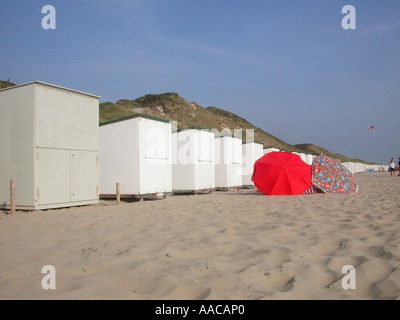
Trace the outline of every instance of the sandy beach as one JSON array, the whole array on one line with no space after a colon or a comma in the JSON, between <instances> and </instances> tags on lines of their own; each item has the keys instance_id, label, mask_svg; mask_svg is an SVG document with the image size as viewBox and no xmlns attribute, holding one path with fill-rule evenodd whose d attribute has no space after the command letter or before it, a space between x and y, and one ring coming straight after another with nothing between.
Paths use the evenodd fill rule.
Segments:
<instances>
[{"instance_id":1,"label":"sandy beach","mask_svg":"<svg viewBox=\"0 0 400 320\"><path fill-rule=\"evenodd\" d=\"M388 173L357 173L354 178L359 186L358 195L341 195L265 196L253 189L233 190L201 195L170 196L166 199L140 202L124 202L116 206L114 201L102 201L97 205L34 212L0 213L0 299L244 299L399 299L400 292L400 177L390 177ZM53 265L56 270L56 290L44 290L40 284L44 276L41 272L43 265ZM356 289L345 290L342 286L342 268L346 265L353 265L356 271Z\"/></svg>"}]
</instances>

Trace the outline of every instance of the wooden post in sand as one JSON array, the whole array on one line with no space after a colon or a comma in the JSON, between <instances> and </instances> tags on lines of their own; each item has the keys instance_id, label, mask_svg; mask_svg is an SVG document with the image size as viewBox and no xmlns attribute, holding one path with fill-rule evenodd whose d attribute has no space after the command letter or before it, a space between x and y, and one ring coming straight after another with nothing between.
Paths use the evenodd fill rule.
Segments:
<instances>
[{"instance_id":1,"label":"wooden post in sand","mask_svg":"<svg viewBox=\"0 0 400 320\"><path fill-rule=\"evenodd\" d=\"M118 183L116 183L116 204L119 205L120 203L120 184Z\"/></svg>"},{"instance_id":2,"label":"wooden post in sand","mask_svg":"<svg viewBox=\"0 0 400 320\"><path fill-rule=\"evenodd\" d=\"M15 197L15 182L14 180L10 180L10 214L14 214L16 210Z\"/></svg>"}]
</instances>

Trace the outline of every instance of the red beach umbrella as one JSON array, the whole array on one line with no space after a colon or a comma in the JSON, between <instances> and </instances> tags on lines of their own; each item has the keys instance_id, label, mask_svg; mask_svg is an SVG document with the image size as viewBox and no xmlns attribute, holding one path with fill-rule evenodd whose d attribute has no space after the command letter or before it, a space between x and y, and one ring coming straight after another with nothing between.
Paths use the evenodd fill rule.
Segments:
<instances>
[{"instance_id":1,"label":"red beach umbrella","mask_svg":"<svg viewBox=\"0 0 400 320\"><path fill-rule=\"evenodd\" d=\"M312 186L312 167L303 161L298 155L287 152L271 152L266 154L255 162L252 180L257 188L266 195L298 195L302 194Z\"/></svg>"}]
</instances>

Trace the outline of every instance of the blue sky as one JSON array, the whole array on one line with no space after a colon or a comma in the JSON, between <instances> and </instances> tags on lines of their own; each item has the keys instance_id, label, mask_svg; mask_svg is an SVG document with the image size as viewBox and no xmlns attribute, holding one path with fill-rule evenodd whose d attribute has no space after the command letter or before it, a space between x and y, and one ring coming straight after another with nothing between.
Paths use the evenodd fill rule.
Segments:
<instances>
[{"instance_id":1,"label":"blue sky","mask_svg":"<svg viewBox=\"0 0 400 320\"><path fill-rule=\"evenodd\" d=\"M195 101L204 107L215 106L235 113L260 128L291 144L312 143L344 155L387 164L391 157L399 158L400 151L400 2L388 0L373 1L309 0L252 1L232 0L94 0L48 1L2 0L0 8L0 79L13 81L18 84L39 80L103 96L101 102L135 98L152 93L176 92L189 101ZM56 30L44 30L41 26L43 5L53 5L56 10ZM346 5L353 5L356 10L356 30L342 29L342 8ZM366 130L371 125L376 126L373 131Z\"/></svg>"}]
</instances>

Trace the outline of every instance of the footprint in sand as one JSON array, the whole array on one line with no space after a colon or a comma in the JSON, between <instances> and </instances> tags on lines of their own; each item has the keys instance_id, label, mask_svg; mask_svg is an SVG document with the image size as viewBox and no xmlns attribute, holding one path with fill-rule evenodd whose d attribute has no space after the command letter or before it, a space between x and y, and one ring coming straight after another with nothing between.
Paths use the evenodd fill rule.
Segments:
<instances>
[{"instance_id":1,"label":"footprint in sand","mask_svg":"<svg viewBox=\"0 0 400 320\"><path fill-rule=\"evenodd\" d=\"M342 268L346 265L351 265L355 267L362 265L362 264L367 262L370 260L365 256L350 257L342 256L333 256L328 259L326 264L329 269L333 272L337 273L341 273Z\"/></svg>"},{"instance_id":2,"label":"footprint in sand","mask_svg":"<svg viewBox=\"0 0 400 320\"><path fill-rule=\"evenodd\" d=\"M351 247L352 240L348 239L340 239L337 244L337 248L333 254L335 256L342 256L346 254L346 253L350 251Z\"/></svg>"},{"instance_id":3,"label":"footprint in sand","mask_svg":"<svg viewBox=\"0 0 400 320\"><path fill-rule=\"evenodd\" d=\"M260 281L258 283L266 289L272 289L275 291L284 292L288 292L293 289L295 281L295 277L290 275L283 272L278 268L278 269L269 270L264 272L262 277L259 278Z\"/></svg>"},{"instance_id":4,"label":"footprint in sand","mask_svg":"<svg viewBox=\"0 0 400 320\"><path fill-rule=\"evenodd\" d=\"M57 285L57 289L65 291L67 292L79 290L83 288L82 283L83 282L77 282L73 281L73 282L68 284L68 285L64 290L62 289L62 285L58 284ZM76 281L78 281L77 279Z\"/></svg>"},{"instance_id":5,"label":"footprint in sand","mask_svg":"<svg viewBox=\"0 0 400 320\"><path fill-rule=\"evenodd\" d=\"M291 275L284 271L283 266L279 266L275 268L271 268L269 269L265 268L265 264L257 264L249 266L240 272L241 282L247 284L255 289L263 291L270 291L270 290L282 292L287 292L293 289L293 287L295 280L295 276Z\"/></svg>"},{"instance_id":6,"label":"footprint in sand","mask_svg":"<svg viewBox=\"0 0 400 320\"><path fill-rule=\"evenodd\" d=\"M389 252L385 251L384 247L382 246L370 246L367 250L368 253L371 257L385 260L389 260L392 258L392 254Z\"/></svg>"},{"instance_id":7,"label":"footprint in sand","mask_svg":"<svg viewBox=\"0 0 400 320\"><path fill-rule=\"evenodd\" d=\"M211 292L211 288L205 287L198 285L182 285L174 287L170 292L169 292L165 295L161 297L163 300L203 300L207 298L210 294Z\"/></svg>"}]
</instances>

